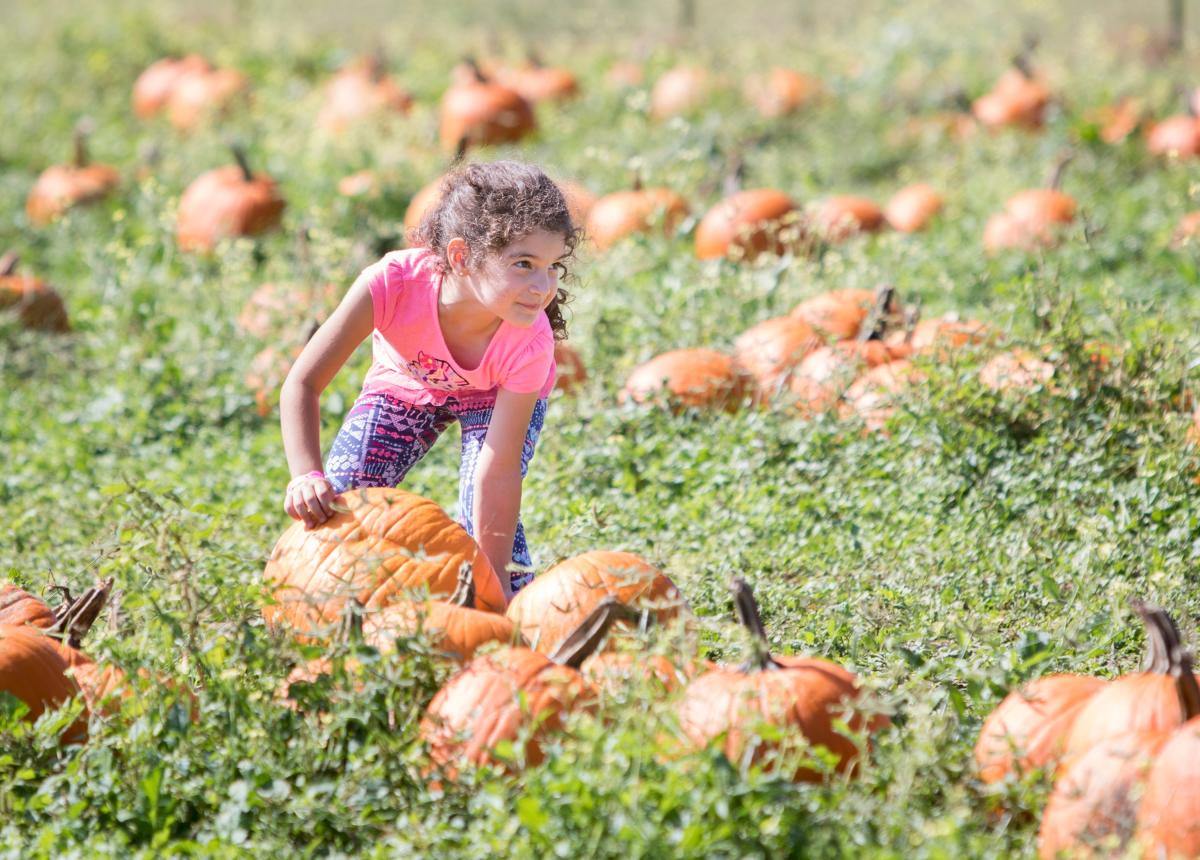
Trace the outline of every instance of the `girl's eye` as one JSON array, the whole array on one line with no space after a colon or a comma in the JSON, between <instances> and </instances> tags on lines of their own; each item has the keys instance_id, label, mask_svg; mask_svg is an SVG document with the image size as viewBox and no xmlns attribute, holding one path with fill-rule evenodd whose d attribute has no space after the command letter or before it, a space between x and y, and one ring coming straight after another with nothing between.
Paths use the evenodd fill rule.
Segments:
<instances>
[{"instance_id":1,"label":"girl's eye","mask_svg":"<svg viewBox=\"0 0 1200 860\"><path fill-rule=\"evenodd\" d=\"M527 260L519 260L515 263L517 267L526 268L531 268L532 264Z\"/></svg>"}]
</instances>

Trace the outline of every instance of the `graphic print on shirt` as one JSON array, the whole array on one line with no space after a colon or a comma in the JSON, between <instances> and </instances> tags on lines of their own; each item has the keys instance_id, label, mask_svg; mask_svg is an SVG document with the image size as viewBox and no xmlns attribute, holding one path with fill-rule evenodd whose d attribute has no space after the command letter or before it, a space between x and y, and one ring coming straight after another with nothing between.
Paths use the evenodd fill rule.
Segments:
<instances>
[{"instance_id":1,"label":"graphic print on shirt","mask_svg":"<svg viewBox=\"0 0 1200 860\"><path fill-rule=\"evenodd\" d=\"M405 368L407 373L425 385L442 390L457 390L469 388L471 384L450 366L448 361L431 356L423 351L418 351L417 358L406 363Z\"/></svg>"}]
</instances>

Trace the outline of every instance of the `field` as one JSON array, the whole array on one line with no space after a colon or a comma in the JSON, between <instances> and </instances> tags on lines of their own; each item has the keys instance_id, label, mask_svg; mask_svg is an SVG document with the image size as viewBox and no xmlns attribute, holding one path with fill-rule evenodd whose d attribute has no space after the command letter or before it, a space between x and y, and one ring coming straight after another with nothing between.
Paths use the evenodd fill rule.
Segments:
<instances>
[{"instance_id":1,"label":"field","mask_svg":"<svg viewBox=\"0 0 1200 860\"><path fill-rule=\"evenodd\" d=\"M136 692L113 716L93 715L87 743L62 747L58 736L84 708L79 700L31 725L15 697L0 696L0 857L260 856L985 858L1034 856L1050 775L984 785L971 755L983 719L1018 683L1056 671L1113 677L1138 668L1145 635L1129 602L1138 597L1166 607L1192 644L1200 617L1200 456L1187 439L1200 378L1200 240L1173 242L1177 222L1196 204L1200 160L1150 155L1142 132L1105 144L1089 111L1135 94L1153 119L1183 112L1182 89L1195 87L1200 31L1173 57L1159 50L1168 4L869 2L820 13L817 4L696 4L694 28L680 28L680 3L563 4L215 3L202 13L178 3L8 5L0 55L0 245L63 295L73 331L47 335L0 311L0 577L39 595L112 577L116 594L85 641L89 655L124 668ZM262 338L246 334L236 317L263 282L348 285L363 267L402 243L406 203L450 163L438 140L438 102L463 54L518 63L528 46L579 76L578 99L537 105L539 132L520 143L471 150L470 158L520 157L600 194L628 187L633 172L686 198L692 211L675 235L635 235L602 252L582 245L573 266L570 336L590 375L575 394L555 393L521 506L538 570L593 548L634 551L676 581L697 619L698 656L738 664L751 644L735 624L728 582L737 575L754 585L774 653L824 656L858 673L870 707L891 717L853 777L804 785L712 750L664 755L679 730L672 699L641 681L569 720L540 766L467 770L456 780L434 780L417 725L433 693L454 672L420 636L402 643L400 659L359 647L301 644L263 622L265 561L289 521L281 506L288 475L276 412L261 413L243 375L260 349L294 342L306 316ZM807 417L787 403L732 412L619 404L617 394L634 367L669 348L731 349L740 332L826 290L887 285L929 318L953 312L1000 332L1001 343L930 353L915 360L925 378L905 391L882 433L834 410ZM944 208L925 231L859 236L795 255L701 262L692 250L695 227L739 157L748 187L778 187L809 209L833 193L885 199L906 184L925 181L944 194ZM276 180L287 203L281 230L222 242L211 255L182 252L174 236L181 193L200 172L231 163L230 140ZM130 87L153 60L195 51L248 77L252 99L189 134L132 113ZM940 115L991 87L1030 32L1040 37L1031 61L1054 93L1042 129L948 131ZM377 47L415 104L408 113L333 136L315 128L325 82L346 62ZM1061 184L1079 206L1054 247L985 254L983 226L1016 191L1041 185L1065 149L1074 153ZM90 155L121 172L117 192L41 227L26 216L25 197L43 168L70 159L72 127L91 118ZM780 64L821 78L822 97L794 114L764 119L741 93L744 78ZM681 61L710 69L707 98L685 116L651 119L649 86ZM1037 352L1055 368L1049 383L998 391L981 384L979 370L999 349ZM404 485L454 510L459 449L453 428ZM321 398L322 439L327 449L371 362L366 344ZM338 668L298 711L275 698L293 664L330 651ZM367 167L384 177L376 193L347 198L337 181ZM642 63L646 83L618 88L605 75L617 59ZM645 648L678 647L652 635Z\"/></svg>"}]
</instances>

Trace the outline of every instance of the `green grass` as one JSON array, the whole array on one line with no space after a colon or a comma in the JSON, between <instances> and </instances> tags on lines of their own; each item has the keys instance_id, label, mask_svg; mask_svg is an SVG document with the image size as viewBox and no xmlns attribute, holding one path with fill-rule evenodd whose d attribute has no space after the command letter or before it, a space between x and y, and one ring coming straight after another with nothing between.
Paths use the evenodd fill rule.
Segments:
<instances>
[{"instance_id":1,"label":"green grass","mask_svg":"<svg viewBox=\"0 0 1200 860\"><path fill-rule=\"evenodd\" d=\"M1136 139L1117 147L1080 142L1083 110L1125 91L1144 93L1157 116L1172 112L1196 55L1151 67L1107 38L1134 13L1068 2L1054 14L980 0L969 5L865 3L826 17L751 4L737 17L701 2L697 35L669 45L677 4L627 4L654 39L639 46L610 11L531 4L509 15L429 6L416 29L393 8L217 4L204 14L154 8L13 10L0 61L0 240L65 295L76 332L60 339L27 332L0 317L0 576L38 590L112 575L121 595L88 639L89 653L196 689L199 719L163 683L143 682L134 707L94 725L88 745L61 751L54 740L68 713L29 728L8 699L0 706L0 855L17 857L197 854L217 856L1030 857L1047 786L1039 781L985 790L970 758L981 720L1017 681L1055 670L1113 675L1135 668L1142 638L1128 601L1138 595L1166 605L1195 642L1200 526L1196 452L1183 444L1188 417L1173 406L1200 371L1198 252L1168 248L1175 221L1195 205L1196 166L1152 161ZM491 56L490 27L510 58L529 40L580 74L585 95L571 105L538 109L543 132L527 144L481 155L522 157L604 193L625 186L631 168L686 195L698 214L717 199L721 166L732 147L769 127L738 96L741 76L768 63L790 64L826 79L830 97L810 112L773 123L767 144L746 153L747 184L780 187L808 204L834 192L879 198L918 178L946 192L946 212L927 233L855 240L816 257L742 265L695 261L689 232L580 255L571 329L592 376L578 397L556 397L524 491L523 514L539 568L588 549L631 549L671 574L699 617L703 654L737 661L745 642L733 626L727 583L734 574L753 582L777 651L825 656L857 670L895 726L879 735L857 781L798 787L710 753L665 760L659 738L673 729L671 704L643 689L573 721L543 766L431 789L415 723L448 671L417 641L400 661L360 653L368 669L314 690L325 716L301 715L274 702L275 688L306 650L264 627L262 564L286 522L280 495L288 477L276 418L259 418L241 374L262 343L240 334L234 318L257 284L301 278L345 284L398 237L406 199L446 166L436 146L436 101L464 48ZM886 283L933 315L952 310L987 321L1017 343L1053 350L1055 388L999 397L976 381L980 353L933 365L884 436L830 417L804 422L787 410L679 415L617 405L616 393L633 366L680 345L728 348L742 330L822 290ZM244 140L256 165L276 175L289 204L281 233L230 243L209 259L181 255L173 246L174 207L189 180L226 160L226 138ZM981 134L963 143L897 132L912 113L930 113L953 85L981 94L1029 27L1044 37L1037 59L1063 99L1043 134ZM163 53L195 49L249 74L253 106L189 138L132 117L127 98L136 73ZM419 105L385 131L330 143L311 131L322 79L378 36ZM1012 192L1038 184L1067 144L1078 149L1065 183L1083 213L1061 248L1041 256L983 256L982 225ZM130 176L114 199L37 231L24 218L24 197L39 170L70 155L69 129L85 112L96 121L92 153ZM646 48L648 79L680 59L714 63L722 77L710 105L690 119L650 124L644 92L614 93L602 83L608 62ZM450 508L456 499L458 447L452 430L405 484ZM328 446L370 360L363 348L322 399L323 439ZM393 172L396 188L375 201L338 199L336 180L366 165ZM1121 345L1122 358L1102 372L1089 365L1083 344L1094 338ZM139 152L160 147L152 179L131 178ZM299 257L294 236L303 224L311 229L311 259Z\"/></svg>"}]
</instances>

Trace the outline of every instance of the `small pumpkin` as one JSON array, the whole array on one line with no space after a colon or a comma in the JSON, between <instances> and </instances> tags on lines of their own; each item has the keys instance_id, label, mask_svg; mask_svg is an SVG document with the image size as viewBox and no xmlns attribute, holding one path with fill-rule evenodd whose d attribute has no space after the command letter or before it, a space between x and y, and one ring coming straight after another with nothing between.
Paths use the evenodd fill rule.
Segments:
<instances>
[{"instance_id":1,"label":"small pumpkin","mask_svg":"<svg viewBox=\"0 0 1200 860\"><path fill-rule=\"evenodd\" d=\"M655 82L650 95L650 117L656 120L664 120L676 116L688 114L699 108L708 97L709 77L705 70L695 66L681 65L664 72Z\"/></svg>"},{"instance_id":2,"label":"small pumpkin","mask_svg":"<svg viewBox=\"0 0 1200 860\"><path fill-rule=\"evenodd\" d=\"M738 191L728 196L709 209L698 224L695 235L695 253L699 259L714 259L728 257L751 260L764 253L783 254L803 236L804 232L796 203L787 195L775 189L761 188Z\"/></svg>"},{"instance_id":3,"label":"small pumpkin","mask_svg":"<svg viewBox=\"0 0 1200 860\"><path fill-rule=\"evenodd\" d=\"M826 291L801 302L792 310L791 315L805 321L817 332L828 339L839 340L854 338L869 314L876 295L875 291L855 288Z\"/></svg>"},{"instance_id":4,"label":"small pumpkin","mask_svg":"<svg viewBox=\"0 0 1200 860\"><path fill-rule=\"evenodd\" d=\"M951 350L985 343L995 339L995 333L984 323L971 319L960 319L955 315L947 315L939 318L922 319L915 324L910 334L895 333L891 338L906 337L913 354L933 354L945 358Z\"/></svg>"},{"instance_id":5,"label":"small pumpkin","mask_svg":"<svg viewBox=\"0 0 1200 860\"><path fill-rule=\"evenodd\" d=\"M62 298L56 290L40 279L25 275L16 275L15 271L19 258L17 254L10 252L0 258L0 313L13 313L24 328L59 333L69 332L71 328Z\"/></svg>"},{"instance_id":6,"label":"small pumpkin","mask_svg":"<svg viewBox=\"0 0 1200 860\"><path fill-rule=\"evenodd\" d=\"M821 91L820 79L786 68L776 67L763 74L752 75L745 82L744 93L761 115L768 118L775 118L796 112L811 104Z\"/></svg>"},{"instance_id":7,"label":"small pumpkin","mask_svg":"<svg viewBox=\"0 0 1200 860\"><path fill-rule=\"evenodd\" d=\"M577 182L569 180L557 180L556 183L564 196L573 225L578 226L584 225L597 201L596 197L588 188Z\"/></svg>"},{"instance_id":8,"label":"small pumpkin","mask_svg":"<svg viewBox=\"0 0 1200 860\"><path fill-rule=\"evenodd\" d=\"M565 715L572 710L592 707L597 692L577 669L599 645L614 622L630 610L611 597L601 602L551 656L525 647L504 648L476 658L442 687L430 702L420 726L420 735L429 745L431 759L453 780L462 765L496 764L495 747L503 741L515 741L527 726L535 727L523 746L524 763L535 766L545 760L541 744L547 736L562 729Z\"/></svg>"},{"instance_id":9,"label":"small pumpkin","mask_svg":"<svg viewBox=\"0 0 1200 860\"><path fill-rule=\"evenodd\" d=\"M387 75L382 54L374 53L342 69L330 80L325 89L323 104L317 115L317 125L328 134L341 134L357 124L404 114L411 110L413 103L412 96Z\"/></svg>"},{"instance_id":10,"label":"small pumpkin","mask_svg":"<svg viewBox=\"0 0 1200 860\"><path fill-rule=\"evenodd\" d=\"M167 57L156 61L146 68L139 76L133 85L132 100L134 112L140 118L147 119L161 112L166 106L173 91L183 77L194 74L204 74L211 71L211 66L205 58L198 55L192 54L179 58Z\"/></svg>"},{"instance_id":11,"label":"small pumpkin","mask_svg":"<svg viewBox=\"0 0 1200 860\"><path fill-rule=\"evenodd\" d=\"M888 201L883 211L884 218L889 226L896 230L907 233L917 232L924 229L928 224L942 209L943 197L929 185L924 183L916 183L897 191Z\"/></svg>"},{"instance_id":12,"label":"small pumpkin","mask_svg":"<svg viewBox=\"0 0 1200 860\"><path fill-rule=\"evenodd\" d=\"M177 220L176 239L181 249L202 252L211 251L219 241L226 238L258 235L279 225L285 205L274 180L266 174L252 172L244 152L240 147L233 147L236 164L207 171L191 183L181 197Z\"/></svg>"},{"instance_id":13,"label":"small pumpkin","mask_svg":"<svg viewBox=\"0 0 1200 860\"><path fill-rule=\"evenodd\" d=\"M306 531L302 522L292 523L279 538L264 569L264 577L274 593L275 601L262 610L269 624L289 627L303 635L313 635L339 618L346 600L354 598L371 611L404 598L404 590L425 586L433 597L454 593L461 564L467 564L472 572L478 606L488 611L502 613L507 603L499 579L477 543L434 502L403 490L388 487L348 490L339 496L345 508L317 527Z\"/></svg>"},{"instance_id":14,"label":"small pumpkin","mask_svg":"<svg viewBox=\"0 0 1200 860\"><path fill-rule=\"evenodd\" d=\"M619 395L620 402L644 403L664 400L674 409L709 407L723 408L733 412L738 408L747 392L748 380L738 369L731 356L710 349L689 348L667 351L640 365L631 373Z\"/></svg>"},{"instance_id":15,"label":"small pumpkin","mask_svg":"<svg viewBox=\"0 0 1200 860\"><path fill-rule=\"evenodd\" d=\"M1055 767L1065 751L1066 738L1080 710L1106 683L1103 679L1078 674L1051 674L1035 680L1009 693L984 721L974 752L980 778L987 783L998 782L1010 776Z\"/></svg>"},{"instance_id":16,"label":"small pumpkin","mask_svg":"<svg viewBox=\"0 0 1200 860\"><path fill-rule=\"evenodd\" d=\"M855 674L832 662L814 657L772 656L751 587L739 577L732 585L738 619L750 632L754 655L741 667L722 667L702 674L687 685L678 706L681 729L688 742L699 748L718 742L728 759L736 764L761 762L768 754L782 746L778 738L804 737L813 747L823 747L837 759L836 773L854 775L859 755L858 745L838 729L834 722L842 717L852 732L874 732L890 723L885 716L867 717L854 707L862 692ZM803 765L790 775L794 781L821 782L825 774ZM760 737L755 730L765 725L773 731Z\"/></svg>"},{"instance_id":17,"label":"small pumpkin","mask_svg":"<svg viewBox=\"0 0 1200 860\"><path fill-rule=\"evenodd\" d=\"M536 120L530 103L514 90L490 80L473 61L468 61L475 78L452 86L444 94L440 108L440 139L444 150L453 151L464 143L468 146L488 145L515 142L536 130Z\"/></svg>"},{"instance_id":18,"label":"small pumpkin","mask_svg":"<svg viewBox=\"0 0 1200 860\"><path fill-rule=\"evenodd\" d=\"M175 84L168 99L166 108L169 122L180 131L189 131L229 110L238 98L248 91L248 80L240 73L231 69L212 69L206 72L199 71L182 75Z\"/></svg>"},{"instance_id":19,"label":"small pumpkin","mask_svg":"<svg viewBox=\"0 0 1200 860\"><path fill-rule=\"evenodd\" d=\"M34 226L43 226L60 217L72 207L98 201L109 195L119 185L120 176L116 169L108 165L89 162L86 144L87 127L81 123L74 131L74 160L71 164L52 165L41 173L26 198L26 214Z\"/></svg>"},{"instance_id":20,"label":"small pumpkin","mask_svg":"<svg viewBox=\"0 0 1200 860\"><path fill-rule=\"evenodd\" d=\"M667 188L643 188L636 179L632 190L614 192L601 197L592 208L587 219L585 232L600 250L608 249L622 239L630 235L649 232L655 229L668 236L688 214L689 207L681 196Z\"/></svg>"},{"instance_id":21,"label":"small pumpkin","mask_svg":"<svg viewBox=\"0 0 1200 860\"><path fill-rule=\"evenodd\" d=\"M813 216L812 221L820 235L829 241L838 242L863 233L876 232L885 225L884 213L874 202L866 198L852 195L839 195L825 199L817 208Z\"/></svg>"},{"instance_id":22,"label":"small pumpkin","mask_svg":"<svg viewBox=\"0 0 1200 860\"><path fill-rule=\"evenodd\" d=\"M1059 190L1064 171L1071 158L1069 154L1059 158L1046 187L1021 191L1009 198L1004 211L992 216L986 224L983 239L985 250L990 254L1011 248L1029 251L1053 246L1057 241L1060 228L1075 221L1076 203L1072 197Z\"/></svg>"},{"instance_id":23,"label":"small pumpkin","mask_svg":"<svg viewBox=\"0 0 1200 860\"><path fill-rule=\"evenodd\" d=\"M1200 234L1200 211L1194 211L1184 215L1178 223L1171 239L1171 247L1177 250L1194 241Z\"/></svg>"},{"instance_id":24,"label":"small pumpkin","mask_svg":"<svg viewBox=\"0 0 1200 860\"><path fill-rule=\"evenodd\" d=\"M677 617L683 602L680 593L670 578L634 554L616 551L591 551L561 562L537 577L517 593L505 614L517 627L533 649L543 653L552 653L604 599L611 598L635 610L645 612L662 624Z\"/></svg>"},{"instance_id":25,"label":"small pumpkin","mask_svg":"<svg viewBox=\"0 0 1200 860\"><path fill-rule=\"evenodd\" d=\"M1032 130L1040 129L1044 122L1044 114L1050 100L1050 91L1030 68L1026 57L1022 55L1014 59L1013 65L1000 77L990 92L975 100L971 110L978 121L989 128L1016 127Z\"/></svg>"},{"instance_id":26,"label":"small pumpkin","mask_svg":"<svg viewBox=\"0 0 1200 860\"><path fill-rule=\"evenodd\" d=\"M1115 102L1090 111L1087 117L1098 129L1097 134L1102 142L1113 145L1123 142L1141 126L1144 118L1141 99L1129 96L1122 96Z\"/></svg>"},{"instance_id":27,"label":"small pumpkin","mask_svg":"<svg viewBox=\"0 0 1200 860\"><path fill-rule=\"evenodd\" d=\"M569 394L577 391L587 380L586 367L578 351L566 341L556 341L554 347L554 356L556 367L555 389Z\"/></svg>"},{"instance_id":28,"label":"small pumpkin","mask_svg":"<svg viewBox=\"0 0 1200 860\"><path fill-rule=\"evenodd\" d=\"M888 420L895 414L897 396L914 384L925 378L907 359L895 359L870 368L853 382L844 394L843 416L855 415L862 419L868 431L882 431Z\"/></svg>"},{"instance_id":29,"label":"small pumpkin","mask_svg":"<svg viewBox=\"0 0 1200 860\"><path fill-rule=\"evenodd\" d=\"M982 384L996 391L1025 390L1049 384L1055 372L1054 365L1041 359L1026 350L1015 349L997 354L980 368L979 379Z\"/></svg>"},{"instance_id":30,"label":"small pumpkin","mask_svg":"<svg viewBox=\"0 0 1200 860\"><path fill-rule=\"evenodd\" d=\"M608 86L615 89L632 89L642 85L644 78L644 71L641 64L628 60L617 60L611 64L605 74L605 81Z\"/></svg>"},{"instance_id":31,"label":"small pumpkin","mask_svg":"<svg viewBox=\"0 0 1200 860\"><path fill-rule=\"evenodd\" d=\"M532 105L541 102L560 102L569 100L578 96L580 92L578 79L572 72L565 68L546 65L536 51L529 51L524 65L514 68L502 68L497 70L495 77L497 82L514 90Z\"/></svg>"},{"instance_id":32,"label":"small pumpkin","mask_svg":"<svg viewBox=\"0 0 1200 860\"><path fill-rule=\"evenodd\" d=\"M804 319L793 316L783 316L766 320L744 331L734 342L734 361L737 367L754 380L760 399L770 399L786 384L788 376L808 354L823 345L823 340Z\"/></svg>"}]
</instances>

